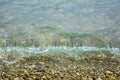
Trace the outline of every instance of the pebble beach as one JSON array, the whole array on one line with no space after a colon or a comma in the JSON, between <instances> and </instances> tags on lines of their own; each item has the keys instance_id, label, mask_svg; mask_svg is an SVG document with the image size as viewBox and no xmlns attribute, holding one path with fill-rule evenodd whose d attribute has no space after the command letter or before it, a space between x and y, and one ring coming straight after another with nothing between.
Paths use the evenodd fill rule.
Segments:
<instances>
[{"instance_id":1,"label":"pebble beach","mask_svg":"<svg viewBox=\"0 0 120 80\"><path fill-rule=\"evenodd\" d=\"M19 60L15 62L11 63L7 61L0 59L0 80L120 80L120 56L118 55L111 54L105 51L101 52L91 51L87 52L84 52L86 53L75 56L71 56L65 53L46 54L42 55L43 54L38 54L31 56L27 57L23 57ZM9 56L10 59L13 56Z\"/></svg>"}]
</instances>

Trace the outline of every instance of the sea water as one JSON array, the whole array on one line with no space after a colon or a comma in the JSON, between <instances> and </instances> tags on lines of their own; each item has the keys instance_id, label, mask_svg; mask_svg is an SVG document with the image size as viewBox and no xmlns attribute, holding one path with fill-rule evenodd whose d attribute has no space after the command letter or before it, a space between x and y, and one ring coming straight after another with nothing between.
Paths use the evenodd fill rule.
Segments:
<instances>
[{"instance_id":1,"label":"sea water","mask_svg":"<svg viewBox=\"0 0 120 80\"><path fill-rule=\"evenodd\" d=\"M93 47L89 47L85 46L81 47L73 47L59 46L53 47L55 46L40 47L36 47L32 46L34 47L1 47L0 50L0 60L1 58L4 62L12 64L13 63L14 63L19 60L23 57L32 56L32 55L41 54L48 54L57 53L55 54L60 53L64 53L72 55L78 55L83 53L87 51L106 51L112 54L119 55L120 55L120 49L118 48L108 48L102 47L104 48ZM10 56L10 60L9 58Z\"/></svg>"}]
</instances>

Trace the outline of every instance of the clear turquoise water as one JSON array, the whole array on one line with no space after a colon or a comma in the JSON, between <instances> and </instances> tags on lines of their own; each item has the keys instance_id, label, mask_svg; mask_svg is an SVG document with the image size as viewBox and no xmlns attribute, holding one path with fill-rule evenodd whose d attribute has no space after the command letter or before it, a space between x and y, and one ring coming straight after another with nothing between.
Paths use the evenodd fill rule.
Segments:
<instances>
[{"instance_id":1,"label":"clear turquoise water","mask_svg":"<svg viewBox=\"0 0 120 80\"><path fill-rule=\"evenodd\" d=\"M22 57L26 57L31 56L38 54L49 54L56 53L54 54L60 53L64 53L74 56L81 54L87 51L107 51L111 53L111 54L120 55L120 49L118 48L106 48L90 47L85 47L87 46L81 47L68 47L64 46L58 47L49 46L47 47L1 47L0 50L0 58L3 62L11 64L15 63L21 59Z\"/></svg>"},{"instance_id":2,"label":"clear turquoise water","mask_svg":"<svg viewBox=\"0 0 120 80\"><path fill-rule=\"evenodd\" d=\"M120 49L118 48L106 48L102 47L104 48L92 47L85 47L87 46L79 47L68 47L64 46L58 47L49 46L47 47L1 47L0 49L0 53L6 52L17 53L22 54L26 53L33 54L38 54L49 53L62 52L69 53L80 54L86 51L107 51L114 54L118 54L119 56L120 52Z\"/></svg>"}]
</instances>

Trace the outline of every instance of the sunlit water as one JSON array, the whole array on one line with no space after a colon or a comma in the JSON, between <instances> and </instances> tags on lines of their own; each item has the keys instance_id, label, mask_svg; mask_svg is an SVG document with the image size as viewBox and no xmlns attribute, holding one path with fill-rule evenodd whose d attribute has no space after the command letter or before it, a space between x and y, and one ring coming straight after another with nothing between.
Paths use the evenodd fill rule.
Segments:
<instances>
[{"instance_id":1,"label":"sunlit water","mask_svg":"<svg viewBox=\"0 0 120 80\"><path fill-rule=\"evenodd\" d=\"M120 49L118 48L105 48L91 47L85 47L87 46L81 47L65 47L67 46L55 47L50 46L46 47L1 47L0 50L0 59L4 61L2 62L5 62L11 64L15 63L23 57L34 55L39 54L46 54L57 53L55 54L62 52L62 53L66 53L72 55L78 55L83 53L87 51L107 51L111 53L111 54L120 55Z\"/></svg>"}]
</instances>

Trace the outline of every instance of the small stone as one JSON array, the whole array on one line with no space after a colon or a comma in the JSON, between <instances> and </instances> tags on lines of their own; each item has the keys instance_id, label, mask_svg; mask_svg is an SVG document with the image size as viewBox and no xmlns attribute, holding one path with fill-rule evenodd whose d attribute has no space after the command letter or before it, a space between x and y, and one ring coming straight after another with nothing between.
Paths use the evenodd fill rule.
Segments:
<instances>
[{"instance_id":1,"label":"small stone","mask_svg":"<svg viewBox=\"0 0 120 80\"><path fill-rule=\"evenodd\" d=\"M106 74L112 74L114 73L110 71L106 71Z\"/></svg>"},{"instance_id":2,"label":"small stone","mask_svg":"<svg viewBox=\"0 0 120 80\"><path fill-rule=\"evenodd\" d=\"M15 78L13 79L15 80L21 80L17 77Z\"/></svg>"},{"instance_id":3,"label":"small stone","mask_svg":"<svg viewBox=\"0 0 120 80\"><path fill-rule=\"evenodd\" d=\"M36 66L37 65L33 65L29 66L29 68L35 68Z\"/></svg>"},{"instance_id":4,"label":"small stone","mask_svg":"<svg viewBox=\"0 0 120 80\"><path fill-rule=\"evenodd\" d=\"M38 72L45 72L45 70L40 70L42 69L38 70L36 71Z\"/></svg>"},{"instance_id":5,"label":"small stone","mask_svg":"<svg viewBox=\"0 0 120 80\"><path fill-rule=\"evenodd\" d=\"M46 66L46 68L49 68L49 66Z\"/></svg>"},{"instance_id":6,"label":"small stone","mask_svg":"<svg viewBox=\"0 0 120 80\"><path fill-rule=\"evenodd\" d=\"M100 78L96 79L99 80L103 80Z\"/></svg>"}]
</instances>

